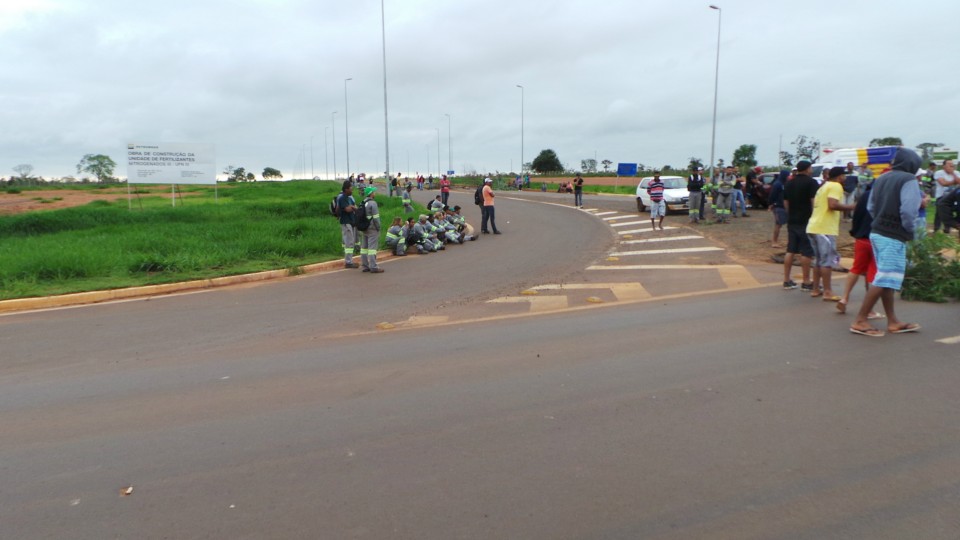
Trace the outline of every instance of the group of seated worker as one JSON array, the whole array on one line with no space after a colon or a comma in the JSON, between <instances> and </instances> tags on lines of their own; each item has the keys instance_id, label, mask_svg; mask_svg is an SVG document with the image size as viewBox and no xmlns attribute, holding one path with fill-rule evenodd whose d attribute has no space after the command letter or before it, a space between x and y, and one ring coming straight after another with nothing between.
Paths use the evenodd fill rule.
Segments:
<instances>
[{"instance_id":1,"label":"group of seated worker","mask_svg":"<svg viewBox=\"0 0 960 540\"><path fill-rule=\"evenodd\" d=\"M459 244L477 239L472 227L467 224L459 206L451 208L445 205L442 209L429 215L421 214L417 220L412 217L407 217L405 223L402 217L396 217L387 231L386 236L386 243L395 256L405 256L408 249L416 246L417 253L422 254L444 250L446 244Z\"/></svg>"}]
</instances>

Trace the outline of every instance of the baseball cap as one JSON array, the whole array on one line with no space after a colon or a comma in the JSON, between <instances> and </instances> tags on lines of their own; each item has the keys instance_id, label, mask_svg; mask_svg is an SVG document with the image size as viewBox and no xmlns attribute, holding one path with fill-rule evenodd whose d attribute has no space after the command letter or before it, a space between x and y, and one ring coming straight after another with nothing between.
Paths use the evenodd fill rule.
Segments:
<instances>
[{"instance_id":1,"label":"baseball cap","mask_svg":"<svg viewBox=\"0 0 960 540\"><path fill-rule=\"evenodd\" d=\"M760 172L762 171L762 167L758 166L756 166L755 168L754 166L754 171L759 173Z\"/></svg>"},{"instance_id":2,"label":"baseball cap","mask_svg":"<svg viewBox=\"0 0 960 540\"><path fill-rule=\"evenodd\" d=\"M812 163L810 161L806 160L800 160L796 165L797 170L799 171L803 171L811 167Z\"/></svg>"},{"instance_id":3,"label":"baseball cap","mask_svg":"<svg viewBox=\"0 0 960 540\"><path fill-rule=\"evenodd\" d=\"M377 191L377 188L374 186L369 186L364 189L364 195L367 196Z\"/></svg>"},{"instance_id":4,"label":"baseball cap","mask_svg":"<svg viewBox=\"0 0 960 540\"><path fill-rule=\"evenodd\" d=\"M695 168L697 169L695 170L699 171L703 171L705 167L699 166Z\"/></svg>"},{"instance_id":5,"label":"baseball cap","mask_svg":"<svg viewBox=\"0 0 960 540\"><path fill-rule=\"evenodd\" d=\"M492 183L492 179L488 178L487 177L484 181L484 183Z\"/></svg>"}]
</instances>

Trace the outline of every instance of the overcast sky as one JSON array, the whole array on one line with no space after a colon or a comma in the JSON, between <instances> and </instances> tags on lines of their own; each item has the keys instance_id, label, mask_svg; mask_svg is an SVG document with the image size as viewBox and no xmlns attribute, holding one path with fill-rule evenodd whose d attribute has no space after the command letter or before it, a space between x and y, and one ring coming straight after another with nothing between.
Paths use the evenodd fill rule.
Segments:
<instances>
[{"instance_id":1,"label":"overcast sky","mask_svg":"<svg viewBox=\"0 0 960 540\"><path fill-rule=\"evenodd\" d=\"M114 0L0 0L0 176L11 176L14 165L29 163L45 178L71 175L84 153L105 153L118 162L117 176L126 176L125 144L132 142L194 142L215 144L218 171L231 164L259 173L268 165L298 177L333 173L335 135L337 171L346 171L344 80L348 79L350 172L373 172L385 169L384 93L380 0L173 0L137 2ZM567 168L579 168L582 158L683 167L691 156L709 160L719 15L706 1L590 0L385 0L390 171L437 174L438 132L441 170L447 170L449 150L456 173L517 170L521 154L521 93L524 99L524 161L529 162L544 148L554 149ZM757 144L760 163L776 165L781 135L784 148L800 133L837 147L865 146L872 137L900 136L908 147L928 141L959 147L960 78L957 74L960 4L956 0L878 1L783 1L724 0L722 10L716 156L727 160L739 144ZM448 150L448 112L453 146Z\"/></svg>"}]
</instances>

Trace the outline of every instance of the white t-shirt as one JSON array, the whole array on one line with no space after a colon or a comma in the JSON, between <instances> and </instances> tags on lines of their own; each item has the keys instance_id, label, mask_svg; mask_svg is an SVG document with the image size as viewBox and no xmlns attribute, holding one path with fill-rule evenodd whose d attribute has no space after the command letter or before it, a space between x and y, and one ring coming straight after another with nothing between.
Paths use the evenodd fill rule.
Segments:
<instances>
[{"instance_id":1,"label":"white t-shirt","mask_svg":"<svg viewBox=\"0 0 960 540\"><path fill-rule=\"evenodd\" d=\"M938 199L955 186L957 184L955 179L957 174L955 171L953 175L950 175L943 170L939 170L934 174L935 188L935 195ZM952 181L953 183L947 186L944 186L939 183L940 178Z\"/></svg>"}]
</instances>

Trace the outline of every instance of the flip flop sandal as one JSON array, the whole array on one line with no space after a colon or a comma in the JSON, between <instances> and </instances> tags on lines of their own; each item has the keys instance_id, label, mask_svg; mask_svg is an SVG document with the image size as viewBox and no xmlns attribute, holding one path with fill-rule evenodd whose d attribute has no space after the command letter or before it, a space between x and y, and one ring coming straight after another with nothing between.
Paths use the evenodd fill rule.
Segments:
<instances>
[{"instance_id":1,"label":"flip flop sandal","mask_svg":"<svg viewBox=\"0 0 960 540\"><path fill-rule=\"evenodd\" d=\"M822 300L825 302L838 302L842 299L840 296L834 295L832 296L824 296Z\"/></svg>"},{"instance_id":2,"label":"flip flop sandal","mask_svg":"<svg viewBox=\"0 0 960 540\"><path fill-rule=\"evenodd\" d=\"M866 319L871 320L884 319L887 317L883 314L875 312L871 312Z\"/></svg>"},{"instance_id":3,"label":"flip flop sandal","mask_svg":"<svg viewBox=\"0 0 960 540\"><path fill-rule=\"evenodd\" d=\"M823 293L820 291L814 291L816 292L812 292L810 295L811 298L817 298L823 296Z\"/></svg>"},{"instance_id":4,"label":"flip flop sandal","mask_svg":"<svg viewBox=\"0 0 960 540\"><path fill-rule=\"evenodd\" d=\"M850 327L849 330L852 333L859 335L870 337L883 337L885 334L881 331L875 328L861 329Z\"/></svg>"},{"instance_id":5,"label":"flip flop sandal","mask_svg":"<svg viewBox=\"0 0 960 540\"><path fill-rule=\"evenodd\" d=\"M839 313L841 314L845 314L846 312L846 306L847 306L846 302L838 301L836 304L836 308Z\"/></svg>"},{"instance_id":6,"label":"flip flop sandal","mask_svg":"<svg viewBox=\"0 0 960 540\"><path fill-rule=\"evenodd\" d=\"M895 330L889 330L890 333L895 334L901 334L906 333L917 332L921 328L919 324L909 323Z\"/></svg>"}]
</instances>

